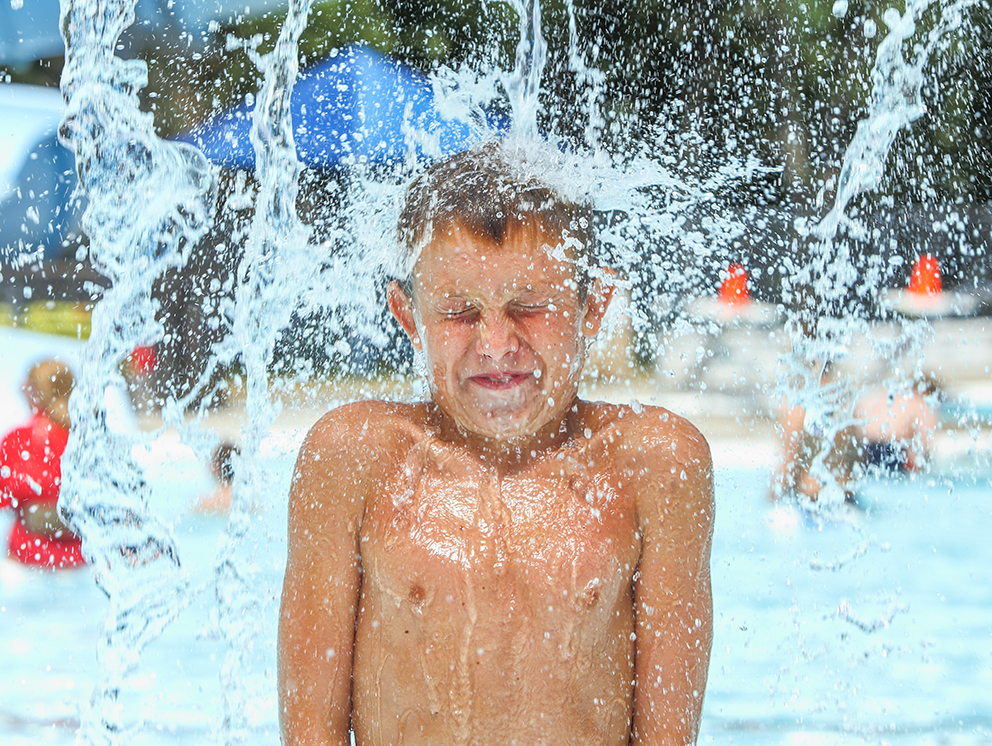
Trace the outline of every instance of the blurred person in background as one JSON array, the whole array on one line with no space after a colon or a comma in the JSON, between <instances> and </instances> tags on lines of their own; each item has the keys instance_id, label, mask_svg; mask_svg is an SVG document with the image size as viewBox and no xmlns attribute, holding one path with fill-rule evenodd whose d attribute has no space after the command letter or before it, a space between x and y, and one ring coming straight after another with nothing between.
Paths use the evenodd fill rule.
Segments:
<instances>
[{"instance_id":1,"label":"blurred person in background","mask_svg":"<svg viewBox=\"0 0 992 746\"><path fill-rule=\"evenodd\" d=\"M68 408L68 400L74 385L74 377L68 366L53 358L36 363L31 369L22 388L32 414L28 422L10 431L0 443L0 508L12 508L17 514L8 542L8 557L26 565L47 569L75 568L84 565L80 539L61 520L57 508L61 482L61 459L66 446L70 424Z\"/></svg>"},{"instance_id":2,"label":"blurred person in background","mask_svg":"<svg viewBox=\"0 0 992 746\"><path fill-rule=\"evenodd\" d=\"M858 475L859 447L861 435L859 428L852 424L831 432L825 430L820 417L810 417L806 407L785 398L778 416L778 428L780 437L779 464L773 475L770 496L771 501L794 497L816 503L826 487L834 486L841 491L845 502L854 502L855 486ZM845 398L843 382L837 380L835 364L827 360L819 371L818 383L822 406L836 411L839 400Z\"/></svg>"},{"instance_id":3,"label":"blurred person in background","mask_svg":"<svg viewBox=\"0 0 992 746\"><path fill-rule=\"evenodd\" d=\"M226 513L230 508L232 487L235 474L234 460L241 454L238 446L230 442L223 442L214 447L211 453L210 470L216 482L216 487L210 494L202 497L194 507L194 512L201 513Z\"/></svg>"},{"instance_id":4,"label":"blurred person in background","mask_svg":"<svg viewBox=\"0 0 992 746\"><path fill-rule=\"evenodd\" d=\"M894 388L883 384L868 389L859 399L855 408L855 417L860 427L862 439L861 449L862 461L867 470L892 474L917 472L924 468L931 451L935 433L939 425L940 385L931 375L920 374Z\"/></svg>"}]
</instances>

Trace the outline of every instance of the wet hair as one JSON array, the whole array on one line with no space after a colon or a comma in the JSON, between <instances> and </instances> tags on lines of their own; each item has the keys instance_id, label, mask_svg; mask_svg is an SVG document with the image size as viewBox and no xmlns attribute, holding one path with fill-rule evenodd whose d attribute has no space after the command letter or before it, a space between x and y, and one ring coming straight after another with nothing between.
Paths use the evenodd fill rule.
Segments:
<instances>
[{"instance_id":1,"label":"wet hair","mask_svg":"<svg viewBox=\"0 0 992 746\"><path fill-rule=\"evenodd\" d=\"M240 454L240 450L235 444L228 442L223 442L215 447L211 454L211 466L215 473L219 481L225 484L229 484L233 482L235 474L233 461L235 456Z\"/></svg>"},{"instance_id":2,"label":"wet hair","mask_svg":"<svg viewBox=\"0 0 992 746\"><path fill-rule=\"evenodd\" d=\"M397 233L401 260L397 278L406 295L411 296L413 271L422 250L437 233L457 225L498 246L502 244L511 232L521 227L536 226L549 238L570 239L580 296L584 299L590 280L589 272L595 252L592 203L586 199L565 197L562 191L525 170L528 164L521 158L513 159L508 146L501 141L494 141L459 153L430 167L416 178L407 189L404 205L399 218Z\"/></svg>"},{"instance_id":3,"label":"wet hair","mask_svg":"<svg viewBox=\"0 0 992 746\"><path fill-rule=\"evenodd\" d=\"M74 377L70 368L64 363L55 359L47 359L35 363L28 372L24 390L33 408L43 413L63 428L68 429L70 424L68 401L74 385Z\"/></svg>"},{"instance_id":4,"label":"wet hair","mask_svg":"<svg viewBox=\"0 0 992 746\"><path fill-rule=\"evenodd\" d=\"M943 392L943 387L939 379L934 375L928 372L921 372L915 377L913 385L915 392L925 397L935 397L942 398Z\"/></svg>"}]
</instances>

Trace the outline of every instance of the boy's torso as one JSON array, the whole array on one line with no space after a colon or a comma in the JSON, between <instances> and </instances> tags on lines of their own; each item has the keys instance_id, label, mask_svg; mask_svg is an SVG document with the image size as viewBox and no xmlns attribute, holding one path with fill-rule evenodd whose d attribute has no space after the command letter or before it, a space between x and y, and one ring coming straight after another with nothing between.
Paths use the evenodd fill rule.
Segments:
<instances>
[{"instance_id":1,"label":"boy's torso","mask_svg":"<svg viewBox=\"0 0 992 746\"><path fill-rule=\"evenodd\" d=\"M354 724L359 744L481 744L485 743L622 744L629 739L634 659L632 582L640 551L635 499L625 467L616 457L617 444L602 426L520 466L494 469L464 448L426 433L393 449L384 482L366 496L360 543L363 575L354 664Z\"/></svg>"}]
</instances>

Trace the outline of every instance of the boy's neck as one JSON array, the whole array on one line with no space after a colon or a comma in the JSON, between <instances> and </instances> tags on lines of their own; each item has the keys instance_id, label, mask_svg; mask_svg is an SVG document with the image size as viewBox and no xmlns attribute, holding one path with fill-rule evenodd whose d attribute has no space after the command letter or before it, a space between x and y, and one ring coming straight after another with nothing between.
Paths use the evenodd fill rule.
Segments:
<instances>
[{"instance_id":1,"label":"boy's neck","mask_svg":"<svg viewBox=\"0 0 992 746\"><path fill-rule=\"evenodd\" d=\"M437 435L442 441L460 445L481 461L496 467L505 466L510 467L519 466L538 459L549 452L555 451L574 439L577 429L579 398L576 398L563 417L550 423L535 434L514 438L499 438L484 436L461 429L452 419L435 404L430 405L431 416L436 424Z\"/></svg>"}]
</instances>

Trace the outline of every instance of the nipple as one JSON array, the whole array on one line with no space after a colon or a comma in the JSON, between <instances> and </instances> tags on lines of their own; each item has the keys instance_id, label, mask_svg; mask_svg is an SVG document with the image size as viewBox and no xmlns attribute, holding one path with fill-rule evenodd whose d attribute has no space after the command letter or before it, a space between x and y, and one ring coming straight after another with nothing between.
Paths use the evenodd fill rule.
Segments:
<instances>
[{"instance_id":1,"label":"nipple","mask_svg":"<svg viewBox=\"0 0 992 746\"><path fill-rule=\"evenodd\" d=\"M573 474L568 477L568 488L577 496L584 498L586 502L592 502L592 492L590 488L589 480L580 474Z\"/></svg>"},{"instance_id":2,"label":"nipple","mask_svg":"<svg viewBox=\"0 0 992 746\"><path fill-rule=\"evenodd\" d=\"M597 577L589 581L584 589L579 595L578 600L587 608L593 607L599 599L599 588L601 584L601 580Z\"/></svg>"},{"instance_id":3,"label":"nipple","mask_svg":"<svg viewBox=\"0 0 992 746\"><path fill-rule=\"evenodd\" d=\"M419 609L423 606L426 600L426 593L423 587L419 583L411 586L410 590L408 594L408 599L413 606Z\"/></svg>"}]
</instances>

